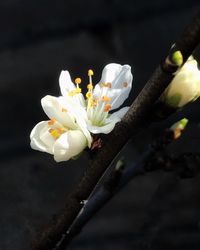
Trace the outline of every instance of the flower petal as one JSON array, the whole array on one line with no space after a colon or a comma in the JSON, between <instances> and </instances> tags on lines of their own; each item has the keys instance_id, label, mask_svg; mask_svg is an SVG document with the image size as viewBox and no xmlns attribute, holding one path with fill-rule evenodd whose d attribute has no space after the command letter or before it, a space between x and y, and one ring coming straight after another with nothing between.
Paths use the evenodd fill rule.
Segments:
<instances>
[{"instance_id":1,"label":"flower petal","mask_svg":"<svg viewBox=\"0 0 200 250\"><path fill-rule=\"evenodd\" d=\"M106 123L109 122L117 121L118 122L122 119L129 109L129 107L124 107L119 110L115 112L110 115L109 116L106 120Z\"/></svg>"},{"instance_id":2,"label":"flower petal","mask_svg":"<svg viewBox=\"0 0 200 250\"><path fill-rule=\"evenodd\" d=\"M123 66L119 64L113 63L109 63L111 64L106 65L103 70L102 72L102 76L100 82L103 83L113 83L114 80L120 75L121 71L124 66ZM114 87L113 85L112 87Z\"/></svg>"},{"instance_id":3,"label":"flower petal","mask_svg":"<svg viewBox=\"0 0 200 250\"><path fill-rule=\"evenodd\" d=\"M86 121L80 118L77 118L76 121L78 126L82 131L87 139L87 144L90 149L92 141L93 140L91 135L89 131L88 130Z\"/></svg>"},{"instance_id":4,"label":"flower petal","mask_svg":"<svg viewBox=\"0 0 200 250\"><path fill-rule=\"evenodd\" d=\"M86 138L83 133L79 130L71 130L61 135L59 139L57 139L54 145L53 151L54 153L54 158L56 162L66 161L75 156L79 154L83 151L87 144Z\"/></svg>"},{"instance_id":5,"label":"flower petal","mask_svg":"<svg viewBox=\"0 0 200 250\"><path fill-rule=\"evenodd\" d=\"M82 105L75 104L71 98L67 98L59 97L61 103L65 106L67 106L70 111L71 109L71 113L75 119L76 123L76 129L80 128L79 129L83 132L87 139L88 143L88 147L91 147L92 139L91 135L87 128L87 114L86 109L81 106Z\"/></svg>"},{"instance_id":6,"label":"flower petal","mask_svg":"<svg viewBox=\"0 0 200 250\"><path fill-rule=\"evenodd\" d=\"M133 77L131 71L131 67L128 65L123 65L112 63L107 65L106 65L104 69L103 68L102 76L100 81L95 87L94 92L94 96L99 97L101 97L103 92L102 91L102 84L106 84L111 83L111 88L107 88L107 96L112 98L111 105L112 106L111 110L117 109L117 108L121 106L127 97L128 97L132 87L132 81Z\"/></svg>"},{"instance_id":7,"label":"flower petal","mask_svg":"<svg viewBox=\"0 0 200 250\"><path fill-rule=\"evenodd\" d=\"M53 145L55 142L54 138L48 133L49 126L48 125L48 121L40 121L32 130L30 136L31 142L30 144L33 149L48 153L53 154L53 150L52 152Z\"/></svg>"},{"instance_id":8,"label":"flower petal","mask_svg":"<svg viewBox=\"0 0 200 250\"><path fill-rule=\"evenodd\" d=\"M55 119L63 125L67 127L68 128L74 129L77 127L75 121L75 119L72 113L70 112L71 110L69 107L62 102L62 98L58 98L53 96L48 95L43 98L42 97L41 103L44 111L50 119Z\"/></svg>"},{"instance_id":9,"label":"flower petal","mask_svg":"<svg viewBox=\"0 0 200 250\"><path fill-rule=\"evenodd\" d=\"M107 134L111 132L114 128L116 123L120 121L126 113L128 111L129 107L125 107L110 115L105 121L105 125L103 126L97 126L89 124L88 125L88 129L91 133L95 134L104 133L102 134Z\"/></svg>"},{"instance_id":10,"label":"flower petal","mask_svg":"<svg viewBox=\"0 0 200 250\"><path fill-rule=\"evenodd\" d=\"M91 133L96 134L101 134L99 133L107 134L109 133L114 129L116 122L111 122L103 126L97 126L89 124L88 125L88 129Z\"/></svg>"},{"instance_id":11,"label":"flower petal","mask_svg":"<svg viewBox=\"0 0 200 250\"><path fill-rule=\"evenodd\" d=\"M67 70L65 71L61 71L61 73L59 79L59 84L62 96L65 97L69 97L69 92L75 90L76 88L74 83L72 82L71 77L68 71ZM70 96L70 99L79 104L83 106L85 106L85 100L82 94L83 93L80 93L73 96Z\"/></svg>"},{"instance_id":12,"label":"flower petal","mask_svg":"<svg viewBox=\"0 0 200 250\"><path fill-rule=\"evenodd\" d=\"M63 96L66 96L66 94L69 94L67 93L75 89L75 86L71 79L71 77L68 71L67 70L65 71L61 71L61 73L59 79L59 83L61 92Z\"/></svg>"}]
</instances>

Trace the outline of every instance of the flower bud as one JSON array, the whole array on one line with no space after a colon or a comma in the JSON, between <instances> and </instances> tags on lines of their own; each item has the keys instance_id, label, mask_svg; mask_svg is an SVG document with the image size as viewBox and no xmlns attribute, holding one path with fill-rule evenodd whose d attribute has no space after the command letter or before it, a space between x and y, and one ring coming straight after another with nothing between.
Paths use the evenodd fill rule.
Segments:
<instances>
[{"instance_id":1,"label":"flower bud","mask_svg":"<svg viewBox=\"0 0 200 250\"><path fill-rule=\"evenodd\" d=\"M161 100L167 104L169 106L174 108L178 108L182 107L188 103L196 100L200 95L200 71L198 68L197 61L191 56L190 56L186 63L183 66L180 70L176 72L176 74L174 78L169 85L165 90L161 98Z\"/></svg>"},{"instance_id":2,"label":"flower bud","mask_svg":"<svg viewBox=\"0 0 200 250\"><path fill-rule=\"evenodd\" d=\"M170 127L170 130L173 131L174 135L174 139L176 139L180 137L182 133L185 129L188 123L188 119L186 118L184 118L175 123Z\"/></svg>"}]
</instances>

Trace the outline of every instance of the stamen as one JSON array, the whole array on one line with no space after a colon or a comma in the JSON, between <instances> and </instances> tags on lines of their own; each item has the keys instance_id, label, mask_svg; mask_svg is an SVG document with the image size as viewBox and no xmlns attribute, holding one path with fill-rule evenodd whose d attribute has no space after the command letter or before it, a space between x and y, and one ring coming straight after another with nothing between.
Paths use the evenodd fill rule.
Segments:
<instances>
[{"instance_id":1,"label":"stamen","mask_svg":"<svg viewBox=\"0 0 200 250\"><path fill-rule=\"evenodd\" d=\"M96 106L96 104L93 99L93 88L92 77L94 74L93 70L89 69L88 72L89 80L89 84L87 86L88 92L86 93L86 97L88 100L87 108L89 108L95 106Z\"/></svg>"},{"instance_id":2,"label":"stamen","mask_svg":"<svg viewBox=\"0 0 200 250\"><path fill-rule=\"evenodd\" d=\"M87 87L88 88L86 89L93 90L93 85L92 84L88 84Z\"/></svg>"},{"instance_id":3,"label":"stamen","mask_svg":"<svg viewBox=\"0 0 200 250\"><path fill-rule=\"evenodd\" d=\"M104 108L104 112L109 112L109 110L110 110L112 106L110 104L106 104Z\"/></svg>"},{"instance_id":4,"label":"stamen","mask_svg":"<svg viewBox=\"0 0 200 250\"><path fill-rule=\"evenodd\" d=\"M58 127L59 128L56 128L57 131L60 135L65 132L64 131L63 129Z\"/></svg>"},{"instance_id":5,"label":"stamen","mask_svg":"<svg viewBox=\"0 0 200 250\"><path fill-rule=\"evenodd\" d=\"M62 112L67 112L68 110L66 108L62 108Z\"/></svg>"},{"instance_id":6,"label":"stamen","mask_svg":"<svg viewBox=\"0 0 200 250\"><path fill-rule=\"evenodd\" d=\"M128 83L126 82L125 82L122 84L124 88L127 88L128 87Z\"/></svg>"},{"instance_id":7,"label":"stamen","mask_svg":"<svg viewBox=\"0 0 200 250\"><path fill-rule=\"evenodd\" d=\"M82 89L78 87L78 88L75 89L75 93L77 94L81 93Z\"/></svg>"},{"instance_id":8,"label":"stamen","mask_svg":"<svg viewBox=\"0 0 200 250\"><path fill-rule=\"evenodd\" d=\"M88 72L88 76L90 76L94 75L94 74L93 70L89 69Z\"/></svg>"},{"instance_id":9,"label":"stamen","mask_svg":"<svg viewBox=\"0 0 200 250\"><path fill-rule=\"evenodd\" d=\"M92 77L94 74L93 70L89 69L88 72L89 80L89 84L92 85L93 85L92 82Z\"/></svg>"},{"instance_id":10,"label":"stamen","mask_svg":"<svg viewBox=\"0 0 200 250\"><path fill-rule=\"evenodd\" d=\"M55 129L49 129L49 133L56 139L58 139L59 138L61 134Z\"/></svg>"},{"instance_id":11,"label":"stamen","mask_svg":"<svg viewBox=\"0 0 200 250\"><path fill-rule=\"evenodd\" d=\"M82 80L80 79L82 78L76 78L75 81L76 84L80 84Z\"/></svg>"},{"instance_id":12,"label":"stamen","mask_svg":"<svg viewBox=\"0 0 200 250\"><path fill-rule=\"evenodd\" d=\"M98 100L97 99L93 99L91 103L92 106L95 107L98 105Z\"/></svg>"},{"instance_id":13,"label":"stamen","mask_svg":"<svg viewBox=\"0 0 200 250\"><path fill-rule=\"evenodd\" d=\"M51 135L56 139L58 139L61 135L62 134L66 131L64 130L63 129L58 127L59 128L52 129L52 128L48 130Z\"/></svg>"},{"instance_id":14,"label":"stamen","mask_svg":"<svg viewBox=\"0 0 200 250\"><path fill-rule=\"evenodd\" d=\"M68 95L73 97L74 96L77 94L75 90L76 89L70 91L69 90Z\"/></svg>"},{"instance_id":15,"label":"stamen","mask_svg":"<svg viewBox=\"0 0 200 250\"><path fill-rule=\"evenodd\" d=\"M88 98L88 99L92 97L92 93L88 91L86 94L86 98Z\"/></svg>"},{"instance_id":16,"label":"stamen","mask_svg":"<svg viewBox=\"0 0 200 250\"><path fill-rule=\"evenodd\" d=\"M77 87L77 88L73 90L68 92L68 95L73 97L74 96L77 94L81 93L82 89L81 91L81 88Z\"/></svg>"},{"instance_id":17,"label":"stamen","mask_svg":"<svg viewBox=\"0 0 200 250\"><path fill-rule=\"evenodd\" d=\"M112 87L112 83L108 82L106 83L101 83L101 87L106 87L111 88Z\"/></svg>"},{"instance_id":18,"label":"stamen","mask_svg":"<svg viewBox=\"0 0 200 250\"><path fill-rule=\"evenodd\" d=\"M112 100L113 99L107 96L102 96L102 99L100 99L104 102L111 102Z\"/></svg>"},{"instance_id":19,"label":"stamen","mask_svg":"<svg viewBox=\"0 0 200 250\"><path fill-rule=\"evenodd\" d=\"M48 125L50 125L50 126L54 124L56 121L56 120L57 119L53 118L48 121Z\"/></svg>"}]
</instances>

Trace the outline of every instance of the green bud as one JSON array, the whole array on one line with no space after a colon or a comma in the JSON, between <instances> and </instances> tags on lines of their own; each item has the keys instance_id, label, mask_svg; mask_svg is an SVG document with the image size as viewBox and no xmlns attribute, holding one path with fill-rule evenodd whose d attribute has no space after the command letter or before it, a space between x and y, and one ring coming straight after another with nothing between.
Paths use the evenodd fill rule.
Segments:
<instances>
[{"instance_id":1,"label":"green bud","mask_svg":"<svg viewBox=\"0 0 200 250\"><path fill-rule=\"evenodd\" d=\"M174 139L175 139L179 138L186 127L188 123L188 119L186 118L184 118L175 123L170 127L170 130L174 132Z\"/></svg>"},{"instance_id":2,"label":"green bud","mask_svg":"<svg viewBox=\"0 0 200 250\"><path fill-rule=\"evenodd\" d=\"M119 160L118 160L116 164L115 169L117 171L121 170L124 166L125 164L123 160L121 159Z\"/></svg>"},{"instance_id":3,"label":"green bud","mask_svg":"<svg viewBox=\"0 0 200 250\"><path fill-rule=\"evenodd\" d=\"M185 128L188 123L189 120L186 118L184 118L179 121L180 125L182 128L183 130Z\"/></svg>"},{"instance_id":4,"label":"green bud","mask_svg":"<svg viewBox=\"0 0 200 250\"><path fill-rule=\"evenodd\" d=\"M173 53L171 57L172 63L180 67L183 63L183 57L181 51L177 51L173 52Z\"/></svg>"}]
</instances>

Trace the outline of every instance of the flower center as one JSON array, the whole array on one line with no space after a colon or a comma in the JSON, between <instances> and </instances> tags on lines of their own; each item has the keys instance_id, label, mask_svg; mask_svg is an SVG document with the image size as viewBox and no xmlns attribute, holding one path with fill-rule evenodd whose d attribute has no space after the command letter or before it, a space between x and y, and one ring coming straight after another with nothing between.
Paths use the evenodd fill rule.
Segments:
<instances>
[{"instance_id":1,"label":"flower center","mask_svg":"<svg viewBox=\"0 0 200 250\"><path fill-rule=\"evenodd\" d=\"M100 95L96 96L94 94L94 88L93 84L92 77L94 73L92 69L89 69L88 72L89 82L87 86L87 91L85 95L86 97L87 102L86 109L89 121L90 121L92 125L101 126L105 125L105 120L108 116L108 113L112 107L111 104L112 98L109 97L107 93L112 86L112 83L109 82L100 84L101 90L101 91ZM73 97L81 93L82 91L80 87L79 86L81 83L81 78L76 78L75 80L76 88L69 92L68 94Z\"/></svg>"},{"instance_id":2,"label":"flower center","mask_svg":"<svg viewBox=\"0 0 200 250\"><path fill-rule=\"evenodd\" d=\"M98 97L94 96L93 87L92 77L94 74L93 70L89 69L91 70L88 70L89 83L87 86L88 91L87 91L86 95L87 101L87 111L88 117L92 125L101 126L102 126L106 123L105 122L106 117L107 119L108 113L111 108L112 107L110 103L112 100L112 98L108 97L107 94L108 89L111 88L112 84L110 83L104 83L100 84L101 89L102 87L101 93Z\"/></svg>"}]
</instances>

